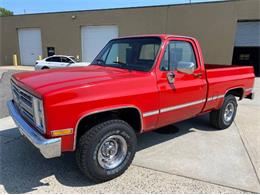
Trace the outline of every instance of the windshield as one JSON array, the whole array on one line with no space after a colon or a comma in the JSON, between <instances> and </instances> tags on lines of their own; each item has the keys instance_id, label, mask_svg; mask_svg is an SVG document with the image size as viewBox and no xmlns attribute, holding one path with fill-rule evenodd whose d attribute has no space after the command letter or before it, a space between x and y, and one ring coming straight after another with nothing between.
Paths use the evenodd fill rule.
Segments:
<instances>
[{"instance_id":1,"label":"windshield","mask_svg":"<svg viewBox=\"0 0 260 195\"><path fill-rule=\"evenodd\" d=\"M96 64L98 65L115 67L141 71L149 71L152 67L157 56L161 43L161 39L152 37L147 37L143 38L130 38L118 39L110 41L94 60L91 64Z\"/></svg>"}]
</instances>

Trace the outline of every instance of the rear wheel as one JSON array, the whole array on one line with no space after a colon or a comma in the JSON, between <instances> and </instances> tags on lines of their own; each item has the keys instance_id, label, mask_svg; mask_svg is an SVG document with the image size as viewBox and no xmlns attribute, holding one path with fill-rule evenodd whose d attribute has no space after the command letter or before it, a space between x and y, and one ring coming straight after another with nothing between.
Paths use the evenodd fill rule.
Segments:
<instances>
[{"instance_id":1,"label":"rear wheel","mask_svg":"<svg viewBox=\"0 0 260 195\"><path fill-rule=\"evenodd\" d=\"M110 180L122 174L128 167L131 163L134 157L136 149L136 136L134 131L130 125L125 122L121 120L109 120L101 123L93 127L83 135L80 139L76 152L77 163L81 171L90 179L96 182L102 182Z\"/></svg>"},{"instance_id":2,"label":"rear wheel","mask_svg":"<svg viewBox=\"0 0 260 195\"><path fill-rule=\"evenodd\" d=\"M236 114L237 108L237 103L236 98L232 95L227 95L224 100L224 102L222 106L219 110L215 110L210 113L210 123L215 127L218 129L223 129L227 128L231 125L234 120Z\"/></svg>"}]
</instances>

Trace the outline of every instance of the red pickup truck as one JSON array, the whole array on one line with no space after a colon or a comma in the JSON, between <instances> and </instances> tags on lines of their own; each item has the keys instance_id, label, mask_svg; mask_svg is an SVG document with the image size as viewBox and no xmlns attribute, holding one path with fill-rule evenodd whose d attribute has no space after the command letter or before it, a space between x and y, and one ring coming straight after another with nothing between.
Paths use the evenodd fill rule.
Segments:
<instances>
[{"instance_id":1,"label":"red pickup truck","mask_svg":"<svg viewBox=\"0 0 260 195\"><path fill-rule=\"evenodd\" d=\"M34 146L38 148L45 158L59 157L63 152L76 151L76 159L80 169L87 177L97 182L107 181L121 175L128 167L134 158L137 143L136 134L153 130L167 125L203 114L210 113L210 123L218 129L224 129L230 126L234 119L237 109L236 96L240 99L247 98L253 99L254 71L252 66L240 67L236 66L204 64L201 49L196 39L189 37L159 34L153 35L126 37L111 40L88 67L69 68L20 73L13 75L11 82L13 97L7 104L10 112L21 133L31 141Z\"/></svg>"}]
</instances>

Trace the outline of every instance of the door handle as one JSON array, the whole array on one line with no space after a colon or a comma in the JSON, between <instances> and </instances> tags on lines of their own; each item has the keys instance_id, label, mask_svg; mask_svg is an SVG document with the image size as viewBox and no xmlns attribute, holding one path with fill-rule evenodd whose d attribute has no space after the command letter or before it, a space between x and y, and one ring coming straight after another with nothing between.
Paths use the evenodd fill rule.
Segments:
<instances>
[{"instance_id":1,"label":"door handle","mask_svg":"<svg viewBox=\"0 0 260 195\"><path fill-rule=\"evenodd\" d=\"M202 74L203 73L194 73L194 75L193 73L194 77L201 78Z\"/></svg>"}]
</instances>

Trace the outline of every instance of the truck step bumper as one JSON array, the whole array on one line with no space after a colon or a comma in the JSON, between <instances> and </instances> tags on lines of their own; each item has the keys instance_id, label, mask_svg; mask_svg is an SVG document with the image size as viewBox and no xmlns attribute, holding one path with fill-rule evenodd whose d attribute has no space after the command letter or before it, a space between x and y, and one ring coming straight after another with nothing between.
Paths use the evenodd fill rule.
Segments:
<instances>
[{"instance_id":1,"label":"truck step bumper","mask_svg":"<svg viewBox=\"0 0 260 195\"><path fill-rule=\"evenodd\" d=\"M21 116L13 102L11 100L7 102L7 106L10 114L17 126L21 134L25 136L35 147L39 149L42 155L46 158L50 158L59 157L61 154L61 138L57 138L47 139L45 138L28 124Z\"/></svg>"}]
</instances>

